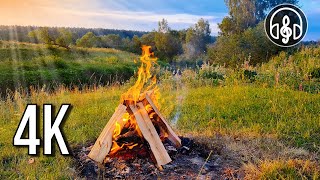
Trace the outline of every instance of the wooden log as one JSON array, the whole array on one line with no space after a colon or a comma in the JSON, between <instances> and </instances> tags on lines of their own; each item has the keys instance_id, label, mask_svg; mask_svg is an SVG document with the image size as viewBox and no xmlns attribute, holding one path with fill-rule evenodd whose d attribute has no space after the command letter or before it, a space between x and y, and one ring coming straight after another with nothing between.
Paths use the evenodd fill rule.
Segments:
<instances>
[{"instance_id":1,"label":"wooden log","mask_svg":"<svg viewBox=\"0 0 320 180\"><path fill-rule=\"evenodd\" d=\"M148 92L145 97L145 98L150 105L151 105L155 112L161 120L165 125L168 131L167 134L168 132L168 138L177 148L181 146L181 140L176 133L175 133L167 122L163 115L161 114L159 110L155 104L152 100L151 95L153 93Z\"/></svg>"},{"instance_id":2,"label":"wooden log","mask_svg":"<svg viewBox=\"0 0 320 180\"><path fill-rule=\"evenodd\" d=\"M152 123L144 106L143 103L139 102L141 103L137 103L137 107L134 105L129 105L129 107L134 115L137 123L143 136L147 141L157 162L158 167L161 168L161 166L166 164L172 161L165 148L153 124Z\"/></svg>"},{"instance_id":3,"label":"wooden log","mask_svg":"<svg viewBox=\"0 0 320 180\"><path fill-rule=\"evenodd\" d=\"M109 152L112 146L112 138L114 131L115 127L115 123L122 120L123 115L127 112L126 109L127 107L122 104L120 104L115 111L115 112L110 119L107 124L104 128L102 132L96 141L89 154L88 157L100 163L102 163L105 158Z\"/></svg>"}]
</instances>

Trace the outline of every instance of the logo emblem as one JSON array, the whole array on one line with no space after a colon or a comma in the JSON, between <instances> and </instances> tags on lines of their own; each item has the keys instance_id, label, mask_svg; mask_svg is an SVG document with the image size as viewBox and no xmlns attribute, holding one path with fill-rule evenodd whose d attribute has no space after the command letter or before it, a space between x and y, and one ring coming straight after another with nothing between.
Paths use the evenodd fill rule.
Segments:
<instances>
[{"instance_id":1,"label":"logo emblem","mask_svg":"<svg viewBox=\"0 0 320 180\"><path fill-rule=\"evenodd\" d=\"M306 34L308 26L307 19L305 15L301 9L291 4L281 4L272 9L265 19L265 30L268 37L273 43L279 46L284 47L291 47L299 43L303 39Z\"/></svg>"}]
</instances>

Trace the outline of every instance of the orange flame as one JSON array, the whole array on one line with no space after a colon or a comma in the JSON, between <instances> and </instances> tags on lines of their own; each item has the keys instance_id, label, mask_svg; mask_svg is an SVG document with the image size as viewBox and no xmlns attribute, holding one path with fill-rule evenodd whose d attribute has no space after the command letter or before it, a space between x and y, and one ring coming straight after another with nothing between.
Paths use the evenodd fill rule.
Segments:
<instances>
[{"instance_id":1,"label":"orange flame","mask_svg":"<svg viewBox=\"0 0 320 180\"><path fill-rule=\"evenodd\" d=\"M142 48L142 55L140 58L141 64L139 68L137 73L138 77L134 85L128 89L128 91L121 95L121 102L128 101L132 101L136 104L139 100L140 96L143 97L147 91L152 90L153 94L152 98L157 98L153 99L157 106L158 89L156 85L157 83L156 75L152 76L151 73L152 64L156 63L157 59L151 51L151 46L147 46L143 45ZM122 127L128 127L133 128L136 133L142 138L143 136L135 119L133 115L131 117L129 113L125 113L122 118L122 121L116 122L115 127L113 134L113 144L109 155L112 155L123 149L132 149L140 144L132 142L128 143L124 143L120 146L116 141L117 137L121 135ZM151 105L146 105L146 109L148 113L152 118L155 113L151 113L153 109Z\"/></svg>"},{"instance_id":2,"label":"orange flame","mask_svg":"<svg viewBox=\"0 0 320 180\"><path fill-rule=\"evenodd\" d=\"M138 76L137 80L133 86L125 93L121 96L121 101L130 100L134 101L136 103L139 99L139 97L143 90L144 86L148 83L150 83L150 85L143 91L145 92L153 88L155 88L156 82L156 76L152 76L150 70L154 62L155 64L157 60L158 59L154 57L154 53L152 52L151 51L151 46L147 46L143 45L142 48L142 56L140 57L141 65L139 69L138 70Z\"/></svg>"},{"instance_id":3,"label":"orange flame","mask_svg":"<svg viewBox=\"0 0 320 180\"><path fill-rule=\"evenodd\" d=\"M125 113L123 116L123 122L127 122L128 121L130 117L129 113Z\"/></svg>"},{"instance_id":4,"label":"orange flame","mask_svg":"<svg viewBox=\"0 0 320 180\"><path fill-rule=\"evenodd\" d=\"M115 128L113 137L116 137L120 135L121 131L121 127L119 123L117 122L115 123L116 127Z\"/></svg>"}]
</instances>

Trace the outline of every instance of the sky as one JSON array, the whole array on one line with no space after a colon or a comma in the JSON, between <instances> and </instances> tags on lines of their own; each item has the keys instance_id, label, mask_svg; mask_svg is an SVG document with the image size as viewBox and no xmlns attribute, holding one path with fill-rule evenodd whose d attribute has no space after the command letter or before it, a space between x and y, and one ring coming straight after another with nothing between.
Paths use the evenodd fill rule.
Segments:
<instances>
[{"instance_id":1,"label":"sky","mask_svg":"<svg viewBox=\"0 0 320 180\"><path fill-rule=\"evenodd\" d=\"M201 18L208 20L210 24L212 35L217 35L219 31L217 24L228 14L228 10L223 0L22 0L0 0L0 25L26 25L45 26L68 27L103 28L114 29L124 29L131 30L150 31L157 28L157 23L163 18L167 19L170 27L173 29L182 29L187 28L193 25ZM320 40L320 0L300 0L300 6L307 16L309 22L309 26L307 34L304 40Z\"/></svg>"}]
</instances>

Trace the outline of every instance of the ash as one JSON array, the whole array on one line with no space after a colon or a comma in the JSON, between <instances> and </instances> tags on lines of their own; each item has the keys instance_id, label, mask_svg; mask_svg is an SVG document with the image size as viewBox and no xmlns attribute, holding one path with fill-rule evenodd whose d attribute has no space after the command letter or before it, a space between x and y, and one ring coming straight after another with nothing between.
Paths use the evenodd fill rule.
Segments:
<instances>
[{"instance_id":1,"label":"ash","mask_svg":"<svg viewBox=\"0 0 320 180\"><path fill-rule=\"evenodd\" d=\"M93 144L88 144L88 146L75 148L73 154L74 154L77 177L87 179L229 179L224 177L223 172L226 165L223 161L219 151L209 149L204 145L199 144L188 138L181 137L182 146L177 149L168 141L163 142L165 147L172 160L169 164L162 166L164 170L159 170L156 166L150 154L150 151L147 146L140 147L133 151L125 153L115 157L106 158L106 164L100 164L87 157L89 153Z\"/></svg>"}]
</instances>

